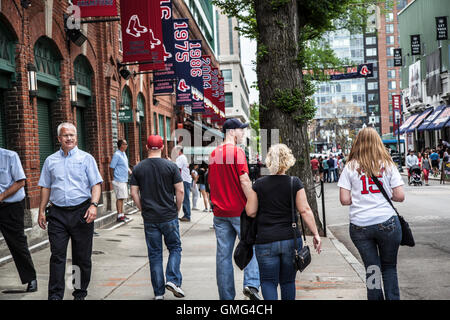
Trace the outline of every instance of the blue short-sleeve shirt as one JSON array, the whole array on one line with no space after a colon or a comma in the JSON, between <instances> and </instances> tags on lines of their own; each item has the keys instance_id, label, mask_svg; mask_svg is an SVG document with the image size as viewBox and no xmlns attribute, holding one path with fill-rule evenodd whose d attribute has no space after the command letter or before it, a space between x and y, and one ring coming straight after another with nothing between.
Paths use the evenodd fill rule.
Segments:
<instances>
[{"instance_id":1,"label":"blue short-sleeve shirt","mask_svg":"<svg viewBox=\"0 0 450 320\"><path fill-rule=\"evenodd\" d=\"M67 156L64 155L64 151L61 149L48 157L45 161L38 185L45 188L51 189L50 196L50 201L57 206L65 207L78 205L91 198L91 190L94 185L104 182L103 181L98 169L97 164L93 156L75 147L74 149L70 150Z\"/></svg>"},{"instance_id":2,"label":"blue short-sleeve shirt","mask_svg":"<svg viewBox=\"0 0 450 320\"><path fill-rule=\"evenodd\" d=\"M0 193L4 192L12 186L15 182L26 179L26 177L19 157L16 152L5 149L0 148ZM5 199L2 201L5 202L10 203L22 201L25 197L25 192L22 186L16 193Z\"/></svg>"},{"instance_id":3,"label":"blue short-sleeve shirt","mask_svg":"<svg viewBox=\"0 0 450 320\"><path fill-rule=\"evenodd\" d=\"M128 182L128 170L129 168L128 163L128 159L125 152L123 152L119 150L117 150L114 154L112 160L110 164L110 168L114 169L114 180L118 182Z\"/></svg>"}]
</instances>

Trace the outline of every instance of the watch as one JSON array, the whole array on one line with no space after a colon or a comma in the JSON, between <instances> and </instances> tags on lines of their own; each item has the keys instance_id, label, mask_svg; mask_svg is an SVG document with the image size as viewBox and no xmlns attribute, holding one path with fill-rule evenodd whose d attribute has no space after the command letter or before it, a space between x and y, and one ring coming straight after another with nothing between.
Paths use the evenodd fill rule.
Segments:
<instances>
[{"instance_id":1,"label":"watch","mask_svg":"<svg viewBox=\"0 0 450 320\"><path fill-rule=\"evenodd\" d=\"M97 208L99 204L97 203L99 202L91 202L91 205L93 205Z\"/></svg>"}]
</instances>

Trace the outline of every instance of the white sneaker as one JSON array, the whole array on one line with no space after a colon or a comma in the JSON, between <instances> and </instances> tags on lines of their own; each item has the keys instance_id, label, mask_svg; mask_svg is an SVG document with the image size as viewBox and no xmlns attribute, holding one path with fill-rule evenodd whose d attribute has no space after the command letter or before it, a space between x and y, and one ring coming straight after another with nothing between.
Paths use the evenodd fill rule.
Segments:
<instances>
[{"instance_id":1,"label":"white sneaker","mask_svg":"<svg viewBox=\"0 0 450 320\"><path fill-rule=\"evenodd\" d=\"M154 300L164 300L164 296L160 295L162 296L156 296L155 295Z\"/></svg>"},{"instance_id":2,"label":"white sneaker","mask_svg":"<svg viewBox=\"0 0 450 320\"><path fill-rule=\"evenodd\" d=\"M178 298L182 298L186 296L181 288L181 287L176 286L175 284L171 282L167 282L165 286L167 290L171 291L174 295L174 296Z\"/></svg>"}]
</instances>

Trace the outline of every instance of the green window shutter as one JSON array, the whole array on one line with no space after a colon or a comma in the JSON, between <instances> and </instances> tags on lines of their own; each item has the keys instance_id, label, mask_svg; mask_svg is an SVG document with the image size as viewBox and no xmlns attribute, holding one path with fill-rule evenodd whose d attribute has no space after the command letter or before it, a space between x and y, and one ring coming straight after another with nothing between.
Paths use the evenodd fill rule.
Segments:
<instances>
[{"instance_id":1,"label":"green window shutter","mask_svg":"<svg viewBox=\"0 0 450 320\"><path fill-rule=\"evenodd\" d=\"M6 148L6 133L5 114L5 110L3 96L3 91L0 91L0 148Z\"/></svg>"},{"instance_id":2,"label":"green window shutter","mask_svg":"<svg viewBox=\"0 0 450 320\"><path fill-rule=\"evenodd\" d=\"M167 141L170 141L171 137L171 119L170 117L166 117L166 133Z\"/></svg>"},{"instance_id":3,"label":"green window shutter","mask_svg":"<svg viewBox=\"0 0 450 320\"><path fill-rule=\"evenodd\" d=\"M88 150L87 149L86 136L86 130L85 125L84 114L85 110L83 108L77 107L76 111L77 125L77 130L78 148L84 151Z\"/></svg>"},{"instance_id":4,"label":"green window shutter","mask_svg":"<svg viewBox=\"0 0 450 320\"><path fill-rule=\"evenodd\" d=\"M164 131L164 117L163 115L159 115L159 135L164 139L165 132Z\"/></svg>"},{"instance_id":5,"label":"green window shutter","mask_svg":"<svg viewBox=\"0 0 450 320\"><path fill-rule=\"evenodd\" d=\"M44 100L39 99L37 103L38 119L39 146L40 152L40 168L42 169L44 163L46 158L54 152L53 138L53 134L51 126L50 111L50 107L48 102Z\"/></svg>"}]
</instances>

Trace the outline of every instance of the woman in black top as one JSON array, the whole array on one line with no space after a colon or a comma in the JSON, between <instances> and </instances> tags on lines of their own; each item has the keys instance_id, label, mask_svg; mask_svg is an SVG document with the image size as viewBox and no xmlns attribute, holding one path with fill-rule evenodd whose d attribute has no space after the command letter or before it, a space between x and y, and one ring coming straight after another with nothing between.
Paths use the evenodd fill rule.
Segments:
<instances>
[{"instance_id":1,"label":"woman in black top","mask_svg":"<svg viewBox=\"0 0 450 320\"><path fill-rule=\"evenodd\" d=\"M197 183L199 185L199 189L201 194L203 198L205 209L202 211L207 212L209 211L208 206L209 201L209 197L206 190L206 177L205 177L207 169L207 165L203 162L202 164L198 170L198 173L199 177Z\"/></svg>"},{"instance_id":2,"label":"woman in black top","mask_svg":"<svg viewBox=\"0 0 450 320\"><path fill-rule=\"evenodd\" d=\"M295 164L295 160L290 149L284 144L272 145L267 155L266 164L272 175L258 179L253 186L253 191L247 199L246 210L248 216L257 218L257 233L255 247L255 251L259 267L262 293L265 300L278 300L277 288L279 283L281 290L281 300L295 300L295 284L296 270L293 263L294 247L294 236L292 226L291 188L291 177L284 173ZM321 246L321 240L319 236L312 211L309 206L301 180L297 177L293 177L293 196L295 200L295 205L307 225L314 235L314 247L320 254ZM299 251L303 245L300 232L297 229L296 233Z\"/></svg>"}]
</instances>

